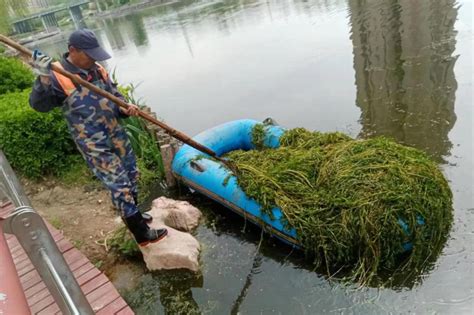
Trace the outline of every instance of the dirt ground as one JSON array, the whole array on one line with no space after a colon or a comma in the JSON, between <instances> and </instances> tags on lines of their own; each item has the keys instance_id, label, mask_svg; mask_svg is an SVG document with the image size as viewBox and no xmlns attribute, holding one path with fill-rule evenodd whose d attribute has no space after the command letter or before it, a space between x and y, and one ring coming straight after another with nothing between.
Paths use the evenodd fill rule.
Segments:
<instances>
[{"instance_id":1,"label":"dirt ground","mask_svg":"<svg viewBox=\"0 0 474 315\"><path fill-rule=\"evenodd\" d=\"M111 235L112 231L122 224L121 220L112 205L108 191L104 190L98 182L85 185L71 186L66 186L53 180L47 180L40 182L30 182L23 180L22 184L35 210L52 225L59 230L63 231L64 235L84 254L88 257L90 261L106 274L113 281L120 278L117 273L122 274L121 270L133 268L133 264L119 257L115 253L111 252L107 244L107 240Z\"/></svg>"}]
</instances>

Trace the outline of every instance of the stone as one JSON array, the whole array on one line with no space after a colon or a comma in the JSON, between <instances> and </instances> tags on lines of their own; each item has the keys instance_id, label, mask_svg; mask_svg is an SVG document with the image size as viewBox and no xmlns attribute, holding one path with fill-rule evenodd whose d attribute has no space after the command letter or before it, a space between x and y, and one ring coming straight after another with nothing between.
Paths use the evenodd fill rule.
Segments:
<instances>
[{"instance_id":1,"label":"stone","mask_svg":"<svg viewBox=\"0 0 474 315\"><path fill-rule=\"evenodd\" d=\"M153 217L153 221L149 225L153 229L166 228L168 231L168 235L157 243L153 243L140 248L146 265L149 270L188 269L194 272L199 272L199 260L200 244L192 235L186 232L191 231L197 227L201 216L201 212L187 202L183 201L179 201L163 197L161 197L153 201L152 208L148 213Z\"/></svg>"},{"instance_id":2,"label":"stone","mask_svg":"<svg viewBox=\"0 0 474 315\"><path fill-rule=\"evenodd\" d=\"M194 272L199 272L199 260L200 244L191 234L179 231L173 228L153 222L149 225L155 228L167 228L168 234L164 239L140 248L144 258L147 268L152 271L158 270L181 269L188 269Z\"/></svg>"},{"instance_id":3,"label":"stone","mask_svg":"<svg viewBox=\"0 0 474 315\"><path fill-rule=\"evenodd\" d=\"M149 213L151 215L155 218L160 218L165 224L181 231L189 232L195 229L199 225L199 221L202 215L201 211L186 201L179 201L164 197L161 197L154 200L152 204L152 208Z\"/></svg>"}]
</instances>

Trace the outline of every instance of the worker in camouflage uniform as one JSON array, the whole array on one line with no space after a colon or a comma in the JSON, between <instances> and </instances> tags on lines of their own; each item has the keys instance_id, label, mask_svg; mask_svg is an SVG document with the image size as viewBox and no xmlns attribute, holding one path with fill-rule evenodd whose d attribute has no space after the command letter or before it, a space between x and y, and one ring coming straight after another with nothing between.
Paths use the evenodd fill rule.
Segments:
<instances>
[{"instance_id":1,"label":"worker in camouflage uniform","mask_svg":"<svg viewBox=\"0 0 474 315\"><path fill-rule=\"evenodd\" d=\"M132 104L125 110L107 99L96 94L84 87L77 86L68 78L52 70L50 66L53 60L36 49L32 57L35 71L39 75L34 84L30 97L30 104L36 111L45 112L61 106L71 134L78 148L92 171L110 191L114 206L121 211L122 218L134 236L139 245L143 246L151 242L156 242L165 237L167 233L166 229L151 230L146 223L151 221L151 217L139 212L137 206L137 192L138 170L136 164L136 159L125 131L119 123L118 118L138 114L138 107ZM123 99L122 95L116 90L116 85L112 83L106 70L95 61L102 61L110 58L109 54L101 48L93 32L85 28L72 33L69 39L68 51L56 65Z\"/></svg>"}]
</instances>

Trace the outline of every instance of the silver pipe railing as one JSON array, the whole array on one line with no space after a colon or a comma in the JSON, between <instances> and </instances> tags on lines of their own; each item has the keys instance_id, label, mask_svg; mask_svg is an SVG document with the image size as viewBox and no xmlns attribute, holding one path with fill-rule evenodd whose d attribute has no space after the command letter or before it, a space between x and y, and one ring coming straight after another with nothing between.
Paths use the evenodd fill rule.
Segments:
<instances>
[{"instance_id":1,"label":"silver pipe railing","mask_svg":"<svg viewBox=\"0 0 474 315\"><path fill-rule=\"evenodd\" d=\"M5 233L11 234L15 235L47 287L63 314L68 315L84 315L95 314L68 266L40 215L35 212L22 188L20 183L2 151L0 149L0 189L6 197L10 199L15 207L15 209L7 218L0 218L0 223Z\"/></svg>"}]
</instances>

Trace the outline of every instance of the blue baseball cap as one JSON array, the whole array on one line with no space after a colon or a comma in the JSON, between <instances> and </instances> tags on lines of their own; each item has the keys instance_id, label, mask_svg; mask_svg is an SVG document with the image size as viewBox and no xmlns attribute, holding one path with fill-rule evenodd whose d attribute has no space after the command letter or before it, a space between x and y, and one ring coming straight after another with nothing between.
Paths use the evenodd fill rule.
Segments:
<instances>
[{"instance_id":1,"label":"blue baseball cap","mask_svg":"<svg viewBox=\"0 0 474 315\"><path fill-rule=\"evenodd\" d=\"M100 45L95 35L91 30L87 29L80 29L75 31L70 35L68 45L72 46L85 52L88 56L96 61L101 61L112 58Z\"/></svg>"}]
</instances>

